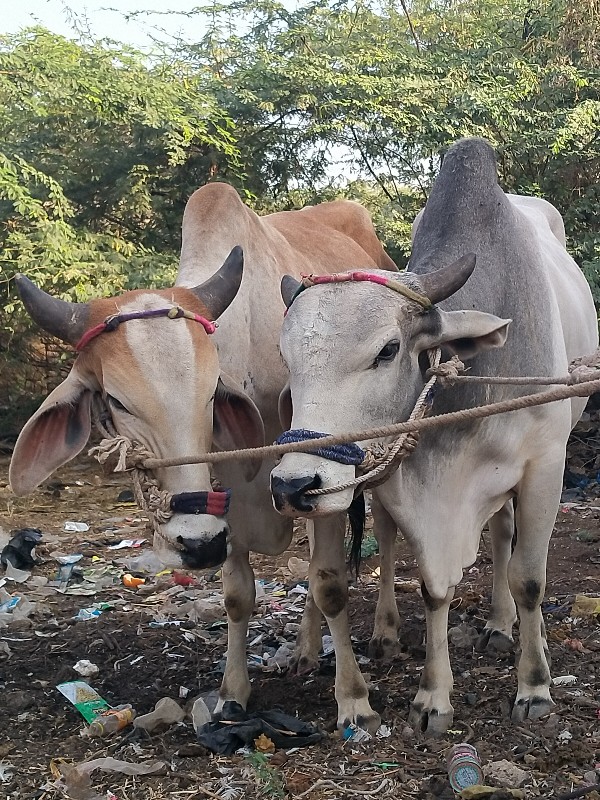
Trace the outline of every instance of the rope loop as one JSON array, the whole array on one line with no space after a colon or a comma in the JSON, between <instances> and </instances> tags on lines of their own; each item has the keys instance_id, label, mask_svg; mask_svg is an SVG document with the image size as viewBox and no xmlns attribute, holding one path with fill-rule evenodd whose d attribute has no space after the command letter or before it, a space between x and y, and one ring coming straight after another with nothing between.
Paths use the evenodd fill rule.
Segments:
<instances>
[{"instance_id":1,"label":"rope loop","mask_svg":"<svg viewBox=\"0 0 600 800\"><path fill-rule=\"evenodd\" d=\"M453 383L460 373L464 372L466 368L463 362L455 354L450 360L431 367L426 371L425 375L428 379L433 377L437 378L441 386L445 386Z\"/></svg>"}]
</instances>

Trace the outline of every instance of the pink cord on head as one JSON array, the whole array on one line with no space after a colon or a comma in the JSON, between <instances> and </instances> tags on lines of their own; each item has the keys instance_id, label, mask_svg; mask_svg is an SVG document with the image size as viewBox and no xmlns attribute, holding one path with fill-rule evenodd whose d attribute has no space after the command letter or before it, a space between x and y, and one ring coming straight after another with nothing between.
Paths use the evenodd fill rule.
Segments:
<instances>
[{"instance_id":1,"label":"pink cord on head","mask_svg":"<svg viewBox=\"0 0 600 800\"><path fill-rule=\"evenodd\" d=\"M207 334L211 335L216 331L217 325L213 322L199 315L194 314L193 319L197 322L201 324L204 328Z\"/></svg>"}]
</instances>

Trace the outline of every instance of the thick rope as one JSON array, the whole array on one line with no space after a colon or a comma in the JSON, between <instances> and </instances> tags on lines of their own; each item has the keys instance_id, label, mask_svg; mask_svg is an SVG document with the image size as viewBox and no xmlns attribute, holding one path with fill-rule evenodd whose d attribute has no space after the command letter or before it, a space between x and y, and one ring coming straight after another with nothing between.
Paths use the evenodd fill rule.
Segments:
<instances>
[{"instance_id":1,"label":"thick rope","mask_svg":"<svg viewBox=\"0 0 600 800\"><path fill-rule=\"evenodd\" d=\"M114 428L110 415L97 400L94 404L94 423L103 437L99 445L90 449L89 454L97 459L100 464L108 471L119 472L129 471L132 479L134 498L139 507L148 514L155 535L167 542L169 546L184 551L183 545L166 537L162 532L160 527L174 515L171 506L173 494L165 490L161 490L157 480L145 463L153 458L154 454L138 442L134 442L126 437L119 436Z\"/></svg>"},{"instance_id":2,"label":"thick rope","mask_svg":"<svg viewBox=\"0 0 600 800\"><path fill-rule=\"evenodd\" d=\"M433 416L426 418L367 429L334 436L283 445L272 445L264 447L205 453L168 459L147 458L140 464L147 469L163 468L195 463L220 463L233 460L240 461L278 457L286 453L297 452L310 453L312 449L320 447L394 436L405 433L418 433L451 424L468 422L477 419L546 404L575 397L585 397L600 391L600 378L571 385L562 385L557 388L486 405Z\"/></svg>"}]
</instances>

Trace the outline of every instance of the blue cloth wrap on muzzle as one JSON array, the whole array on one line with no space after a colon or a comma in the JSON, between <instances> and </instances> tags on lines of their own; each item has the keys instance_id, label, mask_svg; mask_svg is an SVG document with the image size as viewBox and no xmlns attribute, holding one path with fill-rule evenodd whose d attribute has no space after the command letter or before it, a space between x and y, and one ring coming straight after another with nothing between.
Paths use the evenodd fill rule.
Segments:
<instances>
[{"instance_id":1,"label":"blue cloth wrap on muzzle","mask_svg":"<svg viewBox=\"0 0 600 800\"><path fill-rule=\"evenodd\" d=\"M309 455L316 455L342 464L358 466L365 460L365 451L355 443L348 443L316 448L309 451ZM322 438L329 436L329 434L303 429L294 429L283 432L274 442L278 445L304 441L311 439Z\"/></svg>"}]
</instances>

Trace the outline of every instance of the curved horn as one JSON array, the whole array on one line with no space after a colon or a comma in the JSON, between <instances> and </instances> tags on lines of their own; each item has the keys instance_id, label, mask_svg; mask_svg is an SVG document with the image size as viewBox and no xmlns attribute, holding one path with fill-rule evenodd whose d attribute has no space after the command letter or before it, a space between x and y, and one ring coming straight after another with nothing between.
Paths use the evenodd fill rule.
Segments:
<instances>
[{"instance_id":1,"label":"curved horn","mask_svg":"<svg viewBox=\"0 0 600 800\"><path fill-rule=\"evenodd\" d=\"M470 252L446 267L431 273L418 275L423 292L433 304L443 301L459 290L466 282L471 275L476 265L476 255Z\"/></svg>"},{"instance_id":2,"label":"curved horn","mask_svg":"<svg viewBox=\"0 0 600 800\"><path fill-rule=\"evenodd\" d=\"M229 306L235 297L241 284L244 260L242 247L236 245L231 251L220 269L210 278L199 286L190 289L205 306L211 319L216 320Z\"/></svg>"},{"instance_id":3,"label":"curved horn","mask_svg":"<svg viewBox=\"0 0 600 800\"><path fill-rule=\"evenodd\" d=\"M301 285L302 284L290 275L285 275L281 281L281 294L286 308L289 308L297 292Z\"/></svg>"},{"instance_id":4,"label":"curved horn","mask_svg":"<svg viewBox=\"0 0 600 800\"><path fill-rule=\"evenodd\" d=\"M89 313L89 305L85 303L74 303L55 298L45 292L23 275L18 273L15 277L16 287L30 317L45 331L72 345L77 343L87 328Z\"/></svg>"}]
</instances>

